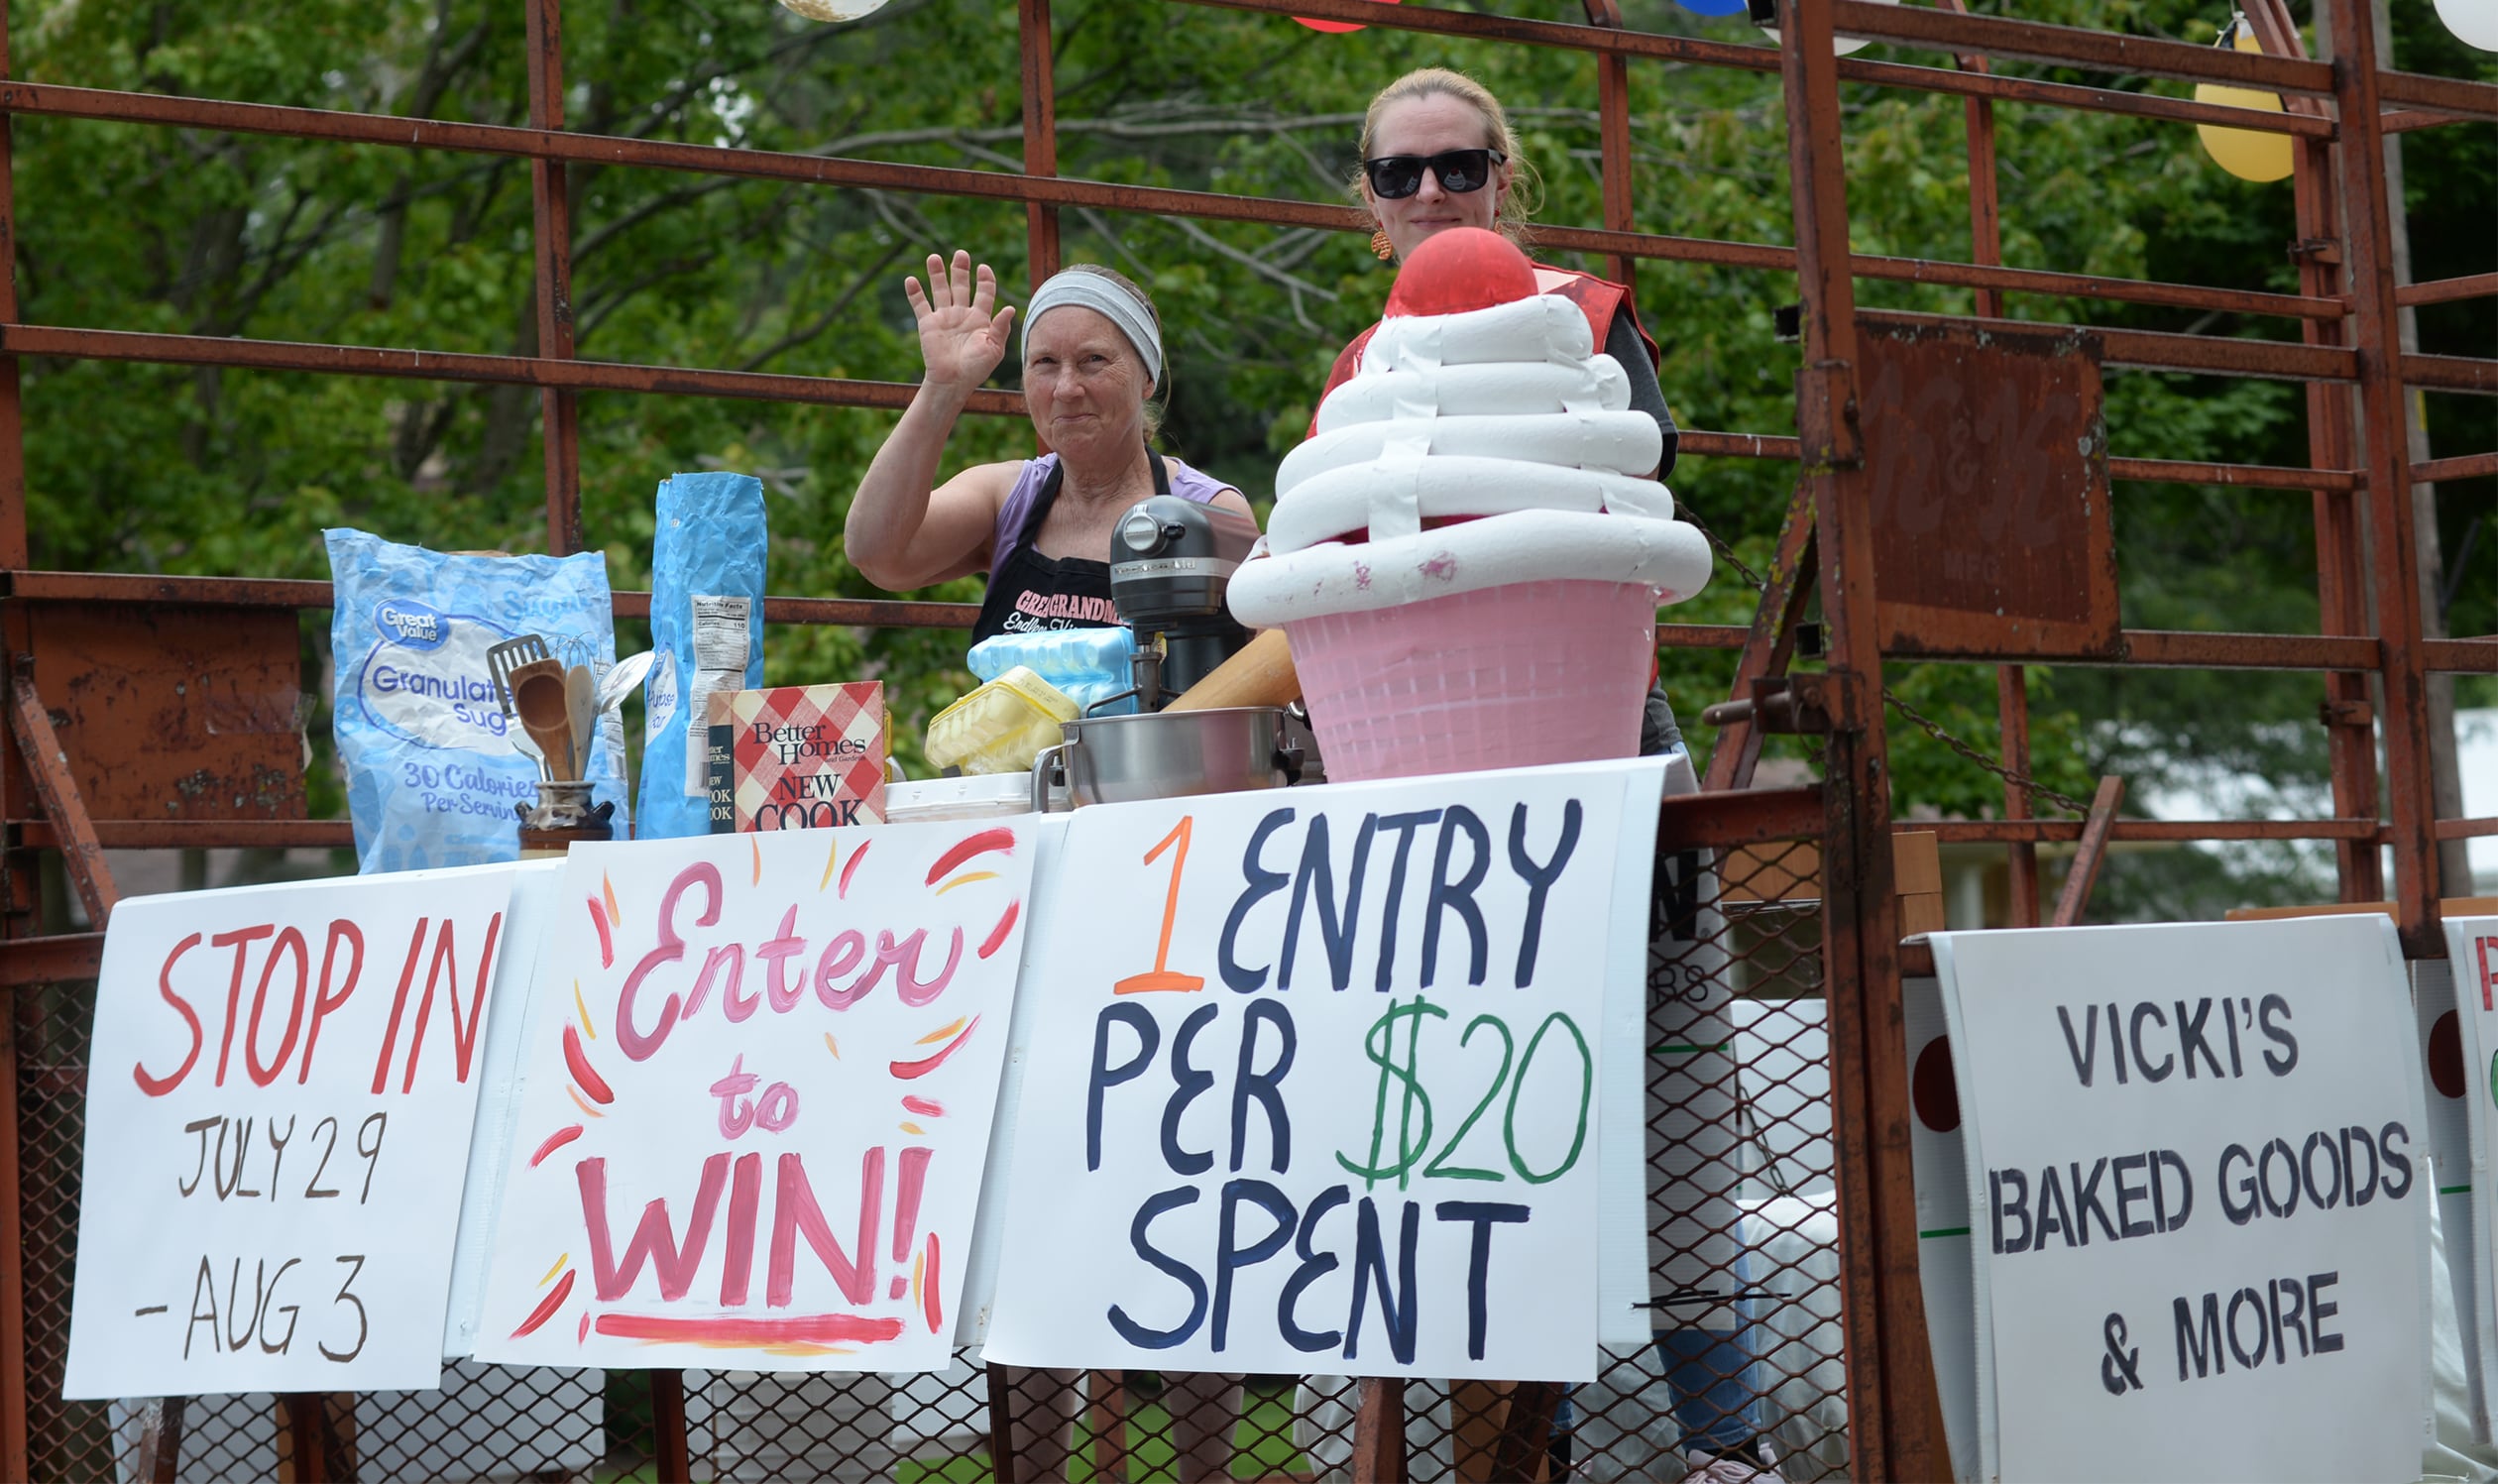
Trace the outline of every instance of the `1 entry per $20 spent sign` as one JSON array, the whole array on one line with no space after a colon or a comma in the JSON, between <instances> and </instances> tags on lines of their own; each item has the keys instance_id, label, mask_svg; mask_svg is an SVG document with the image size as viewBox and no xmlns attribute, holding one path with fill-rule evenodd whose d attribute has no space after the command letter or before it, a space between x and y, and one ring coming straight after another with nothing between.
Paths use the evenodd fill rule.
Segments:
<instances>
[{"instance_id":1,"label":"1 entry per $20 spent sign","mask_svg":"<svg viewBox=\"0 0 2498 1484\"><path fill-rule=\"evenodd\" d=\"M1576 1380L1593 1374L1597 1324L1596 1047L1625 780L1619 771L1505 774L1084 809L1074 816L1026 964L1037 1019L1021 1103L990 1359L1042 1366Z\"/></svg>"},{"instance_id":2,"label":"1 entry per $20 spent sign","mask_svg":"<svg viewBox=\"0 0 2498 1484\"><path fill-rule=\"evenodd\" d=\"M1011 1008L1033 854L1025 821L738 834L575 849L534 992L477 1347L480 1360L524 1364L904 1371L948 1364Z\"/></svg>"},{"instance_id":3,"label":"1 entry per $20 spent sign","mask_svg":"<svg viewBox=\"0 0 2498 1484\"><path fill-rule=\"evenodd\" d=\"M492 866L131 898L114 912L99 973L65 1396L77 1399L234 1392L422 1389L438 1386L457 1216L499 965L509 953L512 866Z\"/></svg>"}]
</instances>

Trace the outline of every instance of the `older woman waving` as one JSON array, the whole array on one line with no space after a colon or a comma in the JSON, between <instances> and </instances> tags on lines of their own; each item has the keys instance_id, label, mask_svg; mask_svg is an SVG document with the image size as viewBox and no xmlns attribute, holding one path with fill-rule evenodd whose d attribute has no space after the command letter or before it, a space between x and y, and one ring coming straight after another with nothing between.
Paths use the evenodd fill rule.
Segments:
<instances>
[{"instance_id":1,"label":"older woman waving","mask_svg":"<svg viewBox=\"0 0 2498 1484\"><path fill-rule=\"evenodd\" d=\"M1252 514L1240 492L1151 447L1160 412L1152 398L1168 382L1158 314L1144 292L1121 275L1096 265L1072 265L1040 286L1025 317L1022 379L1034 432L1050 451L1035 459L974 465L937 483L944 447L970 397L998 367L1010 343L1016 310L998 306L993 271L958 250L951 263L930 256L927 286L907 278L904 289L917 319L926 373L917 392L860 482L845 527L850 560L867 579L888 590L911 590L985 569L989 586L974 631L975 640L1002 633L1117 624L1106 568L1111 531L1121 513L1158 493Z\"/></svg>"}]
</instances>

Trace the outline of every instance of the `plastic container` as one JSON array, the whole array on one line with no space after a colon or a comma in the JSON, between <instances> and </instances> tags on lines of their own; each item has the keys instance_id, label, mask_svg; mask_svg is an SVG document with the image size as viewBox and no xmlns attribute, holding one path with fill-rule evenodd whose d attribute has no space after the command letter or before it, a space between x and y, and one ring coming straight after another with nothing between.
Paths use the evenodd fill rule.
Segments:
<instances>
[{"instance_id":1,"label":"plastic container","mask_svg":"<svg viewBox=\"0 0 2498 1484\"><path fill-rule=\"evenodd\" d=\"M972 674L983 681L999 679L1016 667L1028 668L1090 715L1127 715L1138 710L1132 696L1111 700L1135 686L1130 660L1137 650L1134 632L1121 625L999 634L972 645L965 660Z\"/></svg>"},{"instance_id":2,"label":"plastic container","mask_svg":"<svg viewBox=\"0 0 2498 1484\"><path fill-rule=\"evenodd\" d=\"M956 767L968 776L1028 771L1041 750L1060 742L1060 725L1079 716L1079 704L1028 667L1016 666L979 686L936 716L929 725L925 754L930 764L939 768Z\"/></svg>"},{"instance_id":3,"label":"plastic container","mask_svg":"<svg viewBox=\"0 0 2498 1484\"><path fill-rule=\"evenodd\" d=\"M1031 812L1031 780L1028 772L973 776L948 777L888 783L886 793L886 824L899 824L969 820L1009 816Z\"/></svg>"},{"instance_id":4,"label":"plastic container","mask_svg":"<svg viewBox=\"0 0 2498 1484\"><path fill-rule=\"evenodd\" d=\"M1367 612L1339 613L1291 622L1285 627L1330 779L1348 781L1635 756L1654 652L1655 591L1644 584L1555 580L1500 586Z\"/></svg>"}]
</instances>

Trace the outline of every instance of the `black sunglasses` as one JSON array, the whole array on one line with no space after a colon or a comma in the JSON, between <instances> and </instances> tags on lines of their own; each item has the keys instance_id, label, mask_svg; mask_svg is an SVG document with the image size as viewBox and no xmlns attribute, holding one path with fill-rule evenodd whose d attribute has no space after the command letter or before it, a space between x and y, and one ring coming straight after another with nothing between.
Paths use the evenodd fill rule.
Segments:
<instances>
[{"instance_id":1,"label":"black sunglasses","mask_svg":"<svg viewBox=\"0 0 2498 1484\"><path fill-rule=\"evenodd\" d=\"M1437 179L1443 190L1459 194L1471 193L1487 184L1493 168L1507 160L1499 150L1469 148L1430 156L1397 155L1364 160L1361 164L1375 196L1388 199L1402 199L1418 193L1426 168Z\"/></svg>"}]
</instances>

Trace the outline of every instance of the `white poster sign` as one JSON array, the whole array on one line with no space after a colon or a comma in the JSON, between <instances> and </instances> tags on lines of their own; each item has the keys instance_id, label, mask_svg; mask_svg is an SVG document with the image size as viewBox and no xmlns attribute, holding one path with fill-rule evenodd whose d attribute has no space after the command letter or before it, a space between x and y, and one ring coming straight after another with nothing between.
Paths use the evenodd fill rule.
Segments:
<instances>
[{"instance_id":1,"label":"white poster sign","mask_svg":"<svg viewBox=\"0 0 2498 1484\"><path fill-rule=\"evenodd\" d=\"M295 1392L432 1388L438 1385L455 1225L514 867L491 866L133 898L114 911L99 976L65 1397L78 1399L254 1391Z\"/></svg>"},{"instance_id":2,"label":"white poster sign","mask_svg":"<svg viewBox=\"0 0 2498 1484\"><path fill-rule=\"evenodd\" d=\"M2323 1480L2414 1477L2429 1425L2426 1367L2430 1180L2419 1053L2404 966L2389 922L2377 917L2332 917L2276 921L1941 934L1933 940L1965 1131L1979 1330L1982 1475L2009 1480L2135 1477Z\"/></svg>"},{"instance_id":3,"label":"white poster sign","mask_svg":"<svg viewBox=\"0 0 2498 1484\"><path fill-rule=\"evenodd\" d=\"M804 1370L923 1371L947 1365L1010 1018L1032 863L1031 823L1007 821L731 835L572 849L555 929L532 991L476 1345L478 1359L502 1363Z\"/></svg>"},{"instance_id":4,"label":"white poster sign","mask_svg":"<svg viewBox=\"0 0 2498 1484\"><path fill-rule=\"evenodd\" d=\"M2444 919L2448 957L2444 967L2454 1014L2452 1085L2465 1116L2469 1160L2441 1180L2444 1241L2452 1275L2468 1377L2472 1385L2475 1435L2487 1439L2493 1423L2492 1391L2498 1389L2498 1187L2491 1177L2491 1142L2498 1137L2498 917ZM2443 1069L2439 1038L2433 1031L2431 1058L2433 1084ZM2458 1202L2469 1219L2456 1221Z\"/></svg>"},{"instance_id":5,"label":"white poster sign","mask_svg":"<svg viewBox=\"0 0 2498 1484\"><path fill-rule=\"evenodd\" d=\"M1059 868L1083 887L1036 931L1026 976L1039 1013L1022 1088L990 1360L1042 1366L1587 1380L1598 1362L1598 1073L1609 973L1632 976L1624 1009L1636 1014L1639 955L1611 952L1628 764L1086 808L1069 826ZM1642 912L1623 919L1643 948Z\"/></svg>"}]
</instances>

